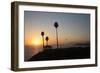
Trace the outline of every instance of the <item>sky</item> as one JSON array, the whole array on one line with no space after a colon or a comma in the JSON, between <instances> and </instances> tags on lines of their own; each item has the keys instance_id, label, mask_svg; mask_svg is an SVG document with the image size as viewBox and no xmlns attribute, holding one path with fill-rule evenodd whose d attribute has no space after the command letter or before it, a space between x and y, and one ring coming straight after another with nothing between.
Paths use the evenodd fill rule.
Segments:
<instances>
[{"instance_id":1,"label":"sky","mask_svg":"<svg viewBox=\"0 0 100 73\"><path fill-rule=\"evenodd\" d=\"M45 35L44 37L48 36L49 38L49 42L48 40L49 45L53 45L52 46L56 44L56 30L54 26L54 23L57 22L58 22L59 27L57 28L58 32L58 37L59 45L63 45L75 43L82 43L90 41L90 14L69 13L53 12L41 12L37 11L39 12L35 11L24 11L24 19L25 29L24 27L25 33L24 35L25 39L25 45L41 46L42 46L42 39L41 32L43 31ZM46 40L45 43L46 45Z\"/></svg>"}]
</instances>

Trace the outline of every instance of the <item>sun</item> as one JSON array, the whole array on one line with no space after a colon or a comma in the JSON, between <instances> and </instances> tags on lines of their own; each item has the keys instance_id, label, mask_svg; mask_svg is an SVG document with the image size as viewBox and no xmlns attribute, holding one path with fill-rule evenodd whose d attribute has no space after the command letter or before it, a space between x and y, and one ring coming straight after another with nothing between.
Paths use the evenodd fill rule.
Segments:
<instances>
[{"instance_id":1,"label":"sun","mask_svg":"<svg viewBox=\"0 0 100 73\"><path fill-rule=\"evenodd\" d=\"M36 41L33 41L34 46L35 45L39 45L39 41L38 40L34 40Z\"/></svg>"},{"instance_id":2,"label":"sun","mask_svg":"<svg viewBox=\"0 0 100 73\"><path fill-rule=\"evenodd\" d=\"M33 39L32 42L33 45L36 46L40 45L41 43L39 39Z\"/></svg>"}]
</instances>

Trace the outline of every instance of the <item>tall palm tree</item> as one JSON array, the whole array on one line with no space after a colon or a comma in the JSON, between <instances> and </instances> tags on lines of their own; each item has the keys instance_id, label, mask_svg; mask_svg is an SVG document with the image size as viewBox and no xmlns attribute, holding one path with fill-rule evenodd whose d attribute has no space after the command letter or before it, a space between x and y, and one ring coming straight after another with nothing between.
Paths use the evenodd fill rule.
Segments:
<instances>
[{"instance_id":1,"label":"tall palm tree","mask_svg":"<svg viewBox=\"0 0 100 73\"><path fill-rule=\"evenodd\" d=\"M54 26L56 29L56 36L57 44L57 48L59 48L58 37L58 33L57 29L59 25L58 24L56 21L54 24Z\"/></svg>"},{"instance_id":2,"label":"tall palm tree","mask_svg":"<svg viewBox=\"0 0 100 73\"><path fill-rule=\"evenodd\" d=\"M42 39L43 43L43 49L44 47L44 32L41 32Z\"/></svg>"},{"instance_id":3,"label":"tall palm tree","mask_svg":"<svg viewBox=\"0 0 100 73\"><path fill-rule=\"evenodd\" d=\"M48 47L48 42L49 38L47 35L45 39L46 41Z\"/></svg>"}]
</instances>

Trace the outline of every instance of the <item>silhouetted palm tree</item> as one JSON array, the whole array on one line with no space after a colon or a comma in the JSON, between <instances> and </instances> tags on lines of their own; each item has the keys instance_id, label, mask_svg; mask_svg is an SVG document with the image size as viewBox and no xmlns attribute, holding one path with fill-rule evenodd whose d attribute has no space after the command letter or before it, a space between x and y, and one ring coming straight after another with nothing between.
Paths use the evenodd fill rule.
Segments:
<instances>
[{"instance_id":1,"label":"silhouetted palm tree","mask_svg":"<svg viewBox=\"0 0 100 73\"><path fill-rule=\"evenodd\" d=\"M47 35L45 39L46 41L48 47L48 42L49 38Z\"/></svg>"},{"instance_id":2,"label":"silhouetted palm tree","mask_svg":"<svg viewBox=\"0 0 100 73\"><path fill-rule=\"evenodd\" d=\"M58 33L57 29L59 25L58 24L56 21L54 24L54 26L56 29L56 34L57 44L57 48L59 48L58 39Z\"/></svg>"},{"instance_id":3,"label":"silhouetted palm tree","mask_svg":"<svg viewBox=\"0 0 100 73\"><path fill-rule=\"evenodd\" d=\"M41 32L43 44L43 49L44 47L44 32Z\"/></svg>"}]
</instances>

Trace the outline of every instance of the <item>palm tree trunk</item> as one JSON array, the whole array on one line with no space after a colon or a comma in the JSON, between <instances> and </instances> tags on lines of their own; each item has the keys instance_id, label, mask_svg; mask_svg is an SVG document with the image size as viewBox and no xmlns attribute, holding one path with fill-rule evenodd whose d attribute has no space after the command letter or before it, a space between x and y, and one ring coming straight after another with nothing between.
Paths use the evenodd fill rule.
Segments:
<instances>
[{"instance_id":1,"label":"palm tree trunk","mask_svg":"<svg viewBox=\"0 0 100 73\"><path fill-rule=\"evenodd\" d=\"M42 36L43 46L44 49L44 36Z\"/></svg>"},{"instance_id":2,"label":"palm tree trunk","mask_svg":"<svg viewBox=\"0 0 100 73\"><path fill-rule=\"evenodd\" d=\"M59 48L58 39L58 32L56 27L56 36L57 44L57 48Z\"/></svg>"},{"instance_id":3,"label":"palm tree trunk","mask_svg":"<svg viewBox=\"0 0 100 73\"><path fill-rule=\"evenodd\" d=\"M47 42L47 47L48 45L48 40Z\"/></svg>"}]
</instances>

